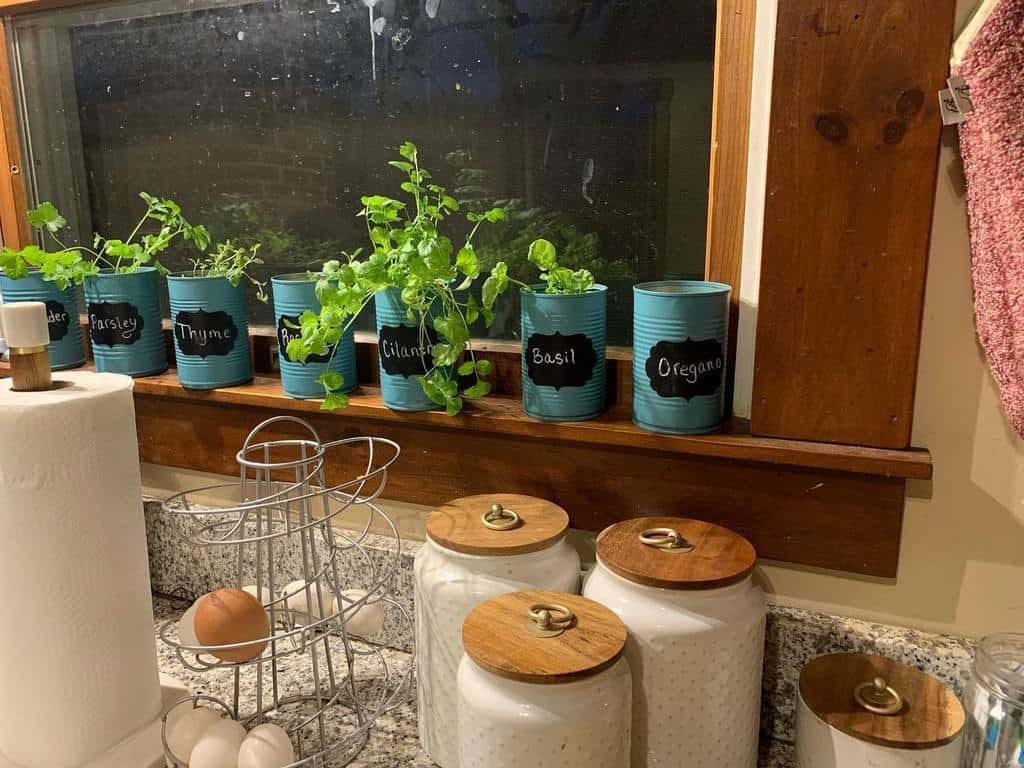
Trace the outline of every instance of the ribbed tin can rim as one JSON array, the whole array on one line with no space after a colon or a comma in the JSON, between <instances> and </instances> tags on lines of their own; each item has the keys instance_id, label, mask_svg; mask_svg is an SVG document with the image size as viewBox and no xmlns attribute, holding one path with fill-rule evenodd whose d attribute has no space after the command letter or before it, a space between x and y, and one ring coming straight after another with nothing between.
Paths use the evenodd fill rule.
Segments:
<instances>
[{"instance_id":1,"label":"ribbed tin can rim","mask_svg":"<svg viewBox=\"0 0 1024 768\"><path fill-rule=\"evenodd\" d=\"M715 282L692 280L662 280L638 284L633 287L634 294L640 294L660 297L673 295L682 296L717 295L728 294L733 289L727 284Z\"/></svg>"},{"instance_id":2,"label":"ribbed tin can rim","mask_svg":"<svg viewBox=\"0 0 1024 768\"><path fill-rule=\"evenodd\" d=\"M272 276L271 279L272 284L317 283L319 276L310 277L310 273L306 272L296 272Z\"/></svg>"},{"instance_id":3,"label":"ribbed tin can rim","mask_svg":"<svg viewBox=\"0 0 1024 768\"><path fill-rule=\"evenodd\" d=\"M530 285L530 289L524 288L520 288L520 295L531 294L539 299L554 300L571 300L608 292L608 287L602 284L595 284L585 292L568 294L562 293L545 293L546 284L542 283Z\"/></svg>"},{"instance_id":4,"label":"ribbed tin can rim","mask_svg":"<svg viewBox=\"0 0 1024 768\"><path fill-rule=\"evenodd\" d=\"M215 276L195 276L181 272L168 275L166 280L175 282L196 281L222 281L230 283L227 277L219 275ZM231 286L235 287L239 286Z\"/></svg>"},{"instance_id":5,"label":"ribbed tin can rim","mask_svg":"<svg viewBox=\"0 0 1024 768\"><path fill-rule=\"evenodd\" d=\"M116 278L130 278L142 274L155 272L156 268L152 266L142 266L132 272L114 272L114 268L102 268L98 274L88 276L86 279L95 278L113 279Z\"/></svg>"}]
</instances>

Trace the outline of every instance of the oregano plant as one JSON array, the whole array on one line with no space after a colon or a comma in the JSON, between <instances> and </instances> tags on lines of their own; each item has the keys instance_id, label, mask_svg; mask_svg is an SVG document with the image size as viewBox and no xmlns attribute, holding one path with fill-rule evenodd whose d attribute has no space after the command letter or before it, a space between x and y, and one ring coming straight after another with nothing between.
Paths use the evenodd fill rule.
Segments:
<instances>
[{"instance_id":1,"label":"oregano plant","mask_svg":"<svg viewBox=\"0 0 1024 768\"><path fill-rule=\"evenodd\" d=\"M462 410L464 398L480 398L489 394L492 363L475 355L470 338L470 326L480 318L489 326L494 320L494 303L510 284L506 263L498 262L484 282L478 299L469 289L482 272L472 241L481 226L505 219L501 208L465 213L471 229L457 249L442 230L450 217L460 214L461 204L444 187L433 182L430 172L420 166L417 147L409 141L399 146L400 159L388 163L406 177L399 188L409 196L405 201L382 195L363 196L360 216L365 219L370 248L364 258L361 251L326 263L317 278L316 293L322 308L319 313L307 312L299 317L300 337L291 341L286 350L290 358L304 362L310 354L324 354L335 345L375 293L390 288L399 288L409 321L419 326L421 342L431 349L430 369L418 378L426 396L453 416ZM339 373L328 370L320 378L325 390L324 410L346 406L348 398L339 391L344 383ZM429 342L431 328L440 336L435 343ZM461 387L459 377L470 377L471 383Z\"/></svg>"},{"instance_id":2,"label":"oregano plant","mask_svg":"<svg viewBox=\"0 0 1024 768\"><path fill-rule=\"evenodd\" d=\"M268 298L265 289L265 282L260 281L250 273L251 267L263 264L263 260L256 255L260 247L259 243L248 246L235 245L230 239L216 244L212 252L191 260L192 266L190 277L224 277L236 288L243 279L249 281L256 289L258 299L262 302L266 302Z\"/></svg>"}]
</instances>

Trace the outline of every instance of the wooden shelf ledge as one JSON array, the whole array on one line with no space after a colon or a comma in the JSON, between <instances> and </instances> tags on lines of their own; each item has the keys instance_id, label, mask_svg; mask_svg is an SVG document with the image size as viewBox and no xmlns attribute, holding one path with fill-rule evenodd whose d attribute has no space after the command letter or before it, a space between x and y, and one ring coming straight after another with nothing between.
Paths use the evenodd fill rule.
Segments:
<instances>
[{"instance_id":1,"label":"wooden shelf ledge","mask_svg":"<svg viewBox=\"0 0 1024 768\"><path fill-rule=\"evenodd\" d=\"M361 385L350 397L350 407L328 414L333 418L384 421L447 430L473 430L541 440L627 448L717 459L826 470L907 479L930 479L932 470L931 456L926 450L892 450L750 436L746 421L737 420L720 433L698 436L670 436L643 430L633 424L629 413L618 407L591 421L553 423L536 420L524 414L519 399L493 397L467 403L463 414L451 418L441 411L409 413L392 411L385 406L377 388ZM322 413L319 400L299 400L288 397L282 392L279 377L258 375L250 384L208 391L187 390L180 385L172 369L163 375L136 379L136 394L264 408L285 413Z\"/></svg>"}]
</instances>

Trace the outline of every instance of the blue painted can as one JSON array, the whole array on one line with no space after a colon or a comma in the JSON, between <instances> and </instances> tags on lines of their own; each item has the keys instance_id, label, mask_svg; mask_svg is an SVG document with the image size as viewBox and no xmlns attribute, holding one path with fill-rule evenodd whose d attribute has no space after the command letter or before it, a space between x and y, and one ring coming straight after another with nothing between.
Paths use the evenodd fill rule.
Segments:
<instances>
[{"instance_id":1,"label":"blue painted can","mask_svg":"<svg viewBox=\"0 0 1024 768\"><path fill-rule=\"evenodd\" d=\"M141 267L137 272L117 274L108 269L95 276L86 278L84 285L89 331L97 371L125 374L133 377L159 374L168 368L162 324L158 274L154 267Z\"/></svg>"},{"instance_id":2,"label":"blue painted can","mask_svg":"<svg viewBox=\"0 0 1024 768\"><path fill-rule=\"evenodd\" d=\"M535 285L532 291L521 290L522 387L524 411L532 417L547 421L578 421L594 418L603 411L605 403L605 355L607 312L607 287L598 284L584 294L546 294L543 285Z\"/></svg>"},{"instance_id":3,"label":"blue painted can","mask_svg":"<svg viewBox=\"0 0 1024 768\"><path fill-rule=\"evenodd\" d=\"M287 345L290 340L299 336L298 319L306 310L318 313L322 307L316 297L316 281L310 279L305 272L272 277L272 286L282 386L288 396L299 399L320 398L324 397L324 387L316 380L328 367L328 360L330 369L342 375L344 381L343 392L350 392L357 386L357 376L353 332L351 328L345 332L331 358L330 349L325 356L310 356L304 364L287 358Z\"/></svg>"},{"instance_id":4,"label":"blue painted can","mask_svg":"<svg viewBox=\"0 0 1024 768\"><path fill-rule=\"evenodd\" d=\"M633 421L641 428L672 434L698 434L712 432L720 426L724 411L724 392L729 316L730 286L720 283L681 280L646 283L634 287Z\"/></svg>"},{"instance_id":5,"label":"blue painted can","mask_svg":"<svg viewBox=\"0 0 1024 768\"><path fill-rule=\"evenodd\" d=\"M48 351L52 370L60 370L82 366L86 360L80 316L78 288L70 285L61 292L54 283L44 280L39 272L32 271L24 278L13 280L0 273L0 294L5 302L42 302L46 304L50 340Z\"/></svg>"},{"instance_id":6,"label":"blue painted can","mask_svg":"<svg viewBox=\"0 0 1024 768\"><path fill-rule=\"evenodd\" d=\"M425 374L432 367L431 346L439 338L430 326L428 338L424 338L419 325L408 320L406 306L401 299L401 289L390 288L375 294L376 323L377 329L382 401L390 409L400 411L424 411L440 407L426 396L417 377Z\"/></svg>"},{"instance_id":7,"label":"blue painted can","mask_svg":"<svg viewBox=\"0 0 1024 768\"><path fill-rule=\"evenodd\" d=\"M178 377L184 388L204 390L237 385L252 380L252 367L248 335L247 307L244 283L233 287L225 277L193 277L180 275L167 277Z\"/></svg>"}]
</instances>

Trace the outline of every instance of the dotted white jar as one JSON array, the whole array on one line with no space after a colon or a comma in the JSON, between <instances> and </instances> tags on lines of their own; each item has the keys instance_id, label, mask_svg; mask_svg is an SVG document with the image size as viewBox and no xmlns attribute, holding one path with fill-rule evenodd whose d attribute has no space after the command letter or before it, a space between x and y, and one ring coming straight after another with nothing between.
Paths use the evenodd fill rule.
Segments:
<instances>
[{"instance_id":1,"label":"dotted white jar","mask_svg":"<svg viewBox=\"0 0 1024 768\"><path fill-rule=\"evenodd\" d=\"M595 672L564 682L551 678L544 682L529 682L497 674L472 658L473 651L467 640L467 652L460 664L458 678L459 755L462 768L630 768L630 748L632 680L628 663L621 655L626 632L623 626L619 650ZM494 630L495 643L521 647L532 642L542 644L559 641L516 636L514 626ZM540 660L540 668L533 670L534 680L557 671L564 657L557 648L549 654L536 652L533 657ZM586 638L578 645L590 651L591 642ZM586 627L577 627L566 632L587 632ZM613 614L602 608L609 618L617 622Z\"/></svg>"},{"instance_id":2,"label":"dotted white jar","mask_svg":"<svg viewBox=\"0 0 1024 768\"><path fill-rule=\"evenodd\" d=\"M414 585L416 624L416 657L419 736L424 751L442 768L458 768L456 695L459 664L463 654L461 630L464 619L475 606L492 597L533 588L565 592L578 592L580 567L578 553L565 540L569 517L560 507L532 497L504 494L460 498L432 513L427 520L428 539L416 555L414 566ZM518 513L522 518L519 527L498 533L483 527L473 533L481 518L495 503ZM538 547L535 551L510 554L525 547ZM471 554L455 548L476 550L488 554ZM462 526L454 534L453 525Z\"/></svg>"},{"instance_id":3,"label":"dotted white jar","mask_svg":"<svg viewBox=\"0 0 1024 768\"><path fill-rule=\"evenodd\" d=\"M743 538L710 524L673 518L648 518L621 523L605 531L599 540L598 561L584 588L584 595L607 606L622 619L630 631L625 654L634 673L632 764L635 768L755 768L757 761L766 604L762 590L753 584L749 573L755 558L750 547L749 565L738 570L726 558L721 558L722 570L715 575L720 583L739 580L717 588L695 588L707 585L707 554L701 550L712 545L708 533L715 533L714 558L722 540L749 547ZM672 526L695 548L687 553L674 553L640 544L631 552L628 545L604 553L616 559L634 559L641 567L630 572L630 578L616 574L602 558L603 543L617 527L621 545L640 531ZM645 568L672 557L672 567L677 579L672 588L637 583ZM699 560L705 583L696 584L687 579L687 564Z\"/></svg>"}]
</instances>

